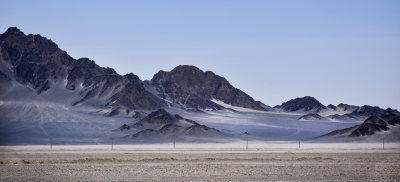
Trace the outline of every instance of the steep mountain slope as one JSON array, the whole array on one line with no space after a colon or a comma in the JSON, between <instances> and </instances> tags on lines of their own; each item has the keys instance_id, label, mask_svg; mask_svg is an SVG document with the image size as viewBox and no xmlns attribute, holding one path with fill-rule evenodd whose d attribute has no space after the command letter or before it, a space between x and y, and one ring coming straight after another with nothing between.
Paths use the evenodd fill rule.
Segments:
<instances>
[{"instance_id":1,"label":"steep mountain slope","mask_svg":"<svg viewBox=\"0 0 400 182\"><path fill-rule=\"evenodd\" d=\"M24 87L39 95L46 93L48 99L52 99L56 100L65 95L69 99L61 99L73 105L78 105L83 104L102 107L121 107L129 109L156 109L164 106L164 102L160 99L147 91L144 87L142 82L136 75L130 74L123 76L119 75L111 68L104 68L100 67L87 58L83 58L76 60L69 56L66 52L61 50L54 42L39 35L26 35L17 28L9 28L5 33L0 35L0 80L2 85L8 85L1 88L0 96L3 100L9 98L18 89L24 89Z\"/></svg>"},{"instance_id":2,"label":"steep mountain slope","mask_svg":"<svg viewBox=\"0 0 400 182\"><path fill-rule=\"evenodd\" d=\"M169 101L183 106L190 109L219 109L224 108L212 101L214 99L234 106L264 111L265 109L258 104L255 100L242 91L234 87L224 78L215 74L210 71L203 71L194 66L178 66L169 72L161 71L154 75L149 84L156 89L161 97Z\"/></svg>"},{"instance_id":3,"label":"steep mountain slope","mask_svg":"<svg viewBox=\"0 0 400 182\"><path fill-rule=\"evenodd\" d=\"M165 106L165 102L145 89L142 81L135 74L129 74L122 76L116 73L113 69L100 67L90 60L86 58L75 60L62 50L52 41L39 35L26 35L17 28L9 28L6 32L0 35L0 131L1 138L0 145L8 144L47 143L50 137L56 142L65 143L95 143L108 141L111 137L113 128L128 122L138 112L134 110L151 110L160 108Z\"/></svg>"},{"instance_id":4,"label":"steep mountain slope","mask_svg":"<svg viewBox=\"0 0 400 182\"><path fill-rule=\"evenodd\" d=\"M266 111L271 112L275 112L276 110L272 107L261 102L262 101L257 101L255 102L266 110Z\"/></svg>"}]
</instances>

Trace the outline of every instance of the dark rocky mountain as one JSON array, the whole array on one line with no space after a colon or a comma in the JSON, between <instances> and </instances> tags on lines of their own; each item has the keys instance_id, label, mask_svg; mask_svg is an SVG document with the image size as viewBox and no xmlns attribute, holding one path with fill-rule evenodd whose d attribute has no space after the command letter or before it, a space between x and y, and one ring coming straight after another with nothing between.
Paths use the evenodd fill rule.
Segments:
<instances>
[{"instance_id":1,"label":"dark rocky mountain","mask_svg":"<svg viewBox=\"0 0 400 182\"><path fill-rule=\"evenodd\" d=\"M348 128L333 131L327 134L322 136L322 138L325 137L355 137L368 136L372 136L378 133L382 133L384 131L389 131L398 126L400 125L400 115L394 114L384 114L386 115L376 116L371 116L368 118L361 124ZM392 131L390 134L392 138L400 138L400 130L395 130L397 131Z\"/></svg>"},{"instance_id":2,"label":"dark rocky mountain","mask_svg":"<svg viewBox=\"0 0 400 182\"><path fill-rule=\"evenodd\" d=\"M17 28L13 27L0 35L1 52L0 61L0 79L1 83L0 92L0 97L6 93L10 93L14 91L9 89L15 82L29 89L39 95L61 87L68 93L75 93L74 97L68 94L70 105L93 105L112 108L112 112L107 113L107 117L127 112L126 109L131 110L141 109L152 110L166 106L164 99L190 109L222 109L223 107L211 101L215 99L236 106L260 110L266 110L244 92L234 87L224 78L217 75L210 71L205 72L193 66L179 66L169 72L161 71L154 75L153 79L147 83L147 88L137 76L131 73L123 76L118 74L111 68L104 68L99 66L93 61L87 58L74 59L50 40L40 35L26 35ZM155 95L148 90L149 86L156 88L160 96Z\"/></svg>"},{"instance_id":3,"label":"dark rocky mountain","mask_svg":"<svg viewBox=\"0 0 400 182\"><path fill-rule=\"evenodd\" d=\"M144 122L146 123L158 125L163 125L176 122L178 121L178 118L177 118L169 113L163 109L160 109L156 111L151 113L142 119L140 122L144 123Z\"/></svg>"},{"instance_id":4,"label":"dark rocky mountain","mask_svg":"<svg viewBox=\"0 0 400 182\"><path fill-rule=\"evenodd\" d=\"M344 104L323 106L316 98L308 97L293 99L274 108L255 100L242 91L234 87L224 78L209 71L205 72L193 66L178 66L169 72L161 71L154 75L152 81L142 81L134 74L119 75L115 70L98 66L95 62L87 58L74 59L50 40L40 35L26 35L17 28L10 28L0 36L0 124L0 145L6 144L47 144L49 137L62 138L71 143L81 142L83 137L89 141L107 141L116 134L122 137L128 134L130 139L134 138L142 140L147 137L159 139L202 137L217 138L224 137L226 133L233 135L243 132L241 127L235 127L223 128L228 125L216 125L220 131L185 118L191 118L206 123L215 118L232 123L236 123L235 118L241 121L241 112L226 111L235 117L223 116L224 111L214 113L210 112L185 112L179 109L196 110L222 109L226 107L235 110L235 108L226 105L246 108L243 112L265 111L274 112L293 112L297 114L272 114L261 112L254 114L245 113L250 123L267 122L277 126L282 124L274 120L291 120L285 126L297 124L296 119L298 113L307 114L299 120L321 120L330 119L345 120L352 119L356 124L371 116L376 116L388 123L387 127L391 130L394 121L382 118L399 111L369 106L355 106ZM359 130L359 135L371 133L371 128L386 129L382 126L374 126L383 122L379 121L368 123ZM251 133L255 130L259 131L261 127L266 129L270 133L289 132L267 126L251 125ZM173 115L160 108L168 109L186 116Z\"/></svg>"},{"instance_id":5,"label":"dark rocky mountain","mask_svg":"<svg viewBox=\"0 0 400 182\"><path fill-rule=\"evenodd\" d=\"M304 96L306 97L292 99L289 101L283 103L283 104L273 107L276 109L281 110L285 112L291 112L310 113L317 113L322 110L327 108L322 104L315 98L308 96Z\"/></svg>"},{"instance_id":6,"label":"dark rocky mountain","mask_svg":"<svg viewBox=\"0 0 400 182\"><path fill-rule=\"evenodd\" d=\"M215 74L209 70L205 72L194 66L178 66L169 72L161 71L154 75L149 84L155 87L161 97L171 102L182 105L188 108L203 109L220 109L223 107L211 101L215 99L231 105L235 106L260 110L266 110L261 106L251 97L242 91L234 87L224 78Z\"/></svg>"},{"instance_id":7,"label":"dark rocky mountain","mask_svg":"<svg viewBox=\"0 0 400 182\"><path fill-rule=\"evenodd\" d=\"M399 112L390 108L386 109L387 110L378 107L376 106L371 106L365 105L354 111L349 114L344 115L347 116L354 118L366 118L370 116L381 116L393 114L399 114Z\"/></svg>"},{"instance_id":8,"label":"dark rocky mountain","mask_svg":"<svg viewBox=\"0 0 400 182\"><path fill-rule=\"evenodd\" d=\"M345 104L341 103L336 106L330 104L327 106L325 106L316 99L307 95L306 97L293 99L282 104L274 107L275 111L280 111L292 113L303 113L305 114L298 119L301 120L348 120L363 121L371 116L378 116L394 114L400 114L398 111L390 108L386 109L383 109L376 106L370 106L366 105L362 106L357 106Z\"/></svg>"},{"instance_id":9,"label":"dark rocky mountain","mask_svg":"<svg viewBox=\"0 0 400 182\"><path fill-rule=\"evenodd\" d=\"M367 105L359 107L357 106L352 106L352 108L351 108L346 111L350 112L342 115L336 114L328 116L328 118L334 119L337 120L364 120L370 117L371 116L381 116L390 115L392 114L399 115L400 113L396 110L390 108L384 109L380 108L376 106L370 106Z\"/></svg>"},{"instance_id":10,"label":"dark rocky mountain","mask_svg":"<svg viewBox=\"0 0 400 182\"><path fill-rule=\"evenodd\" d=\"M205 125L201 125L195 121L184 118L179 115L173 115L163 109L160 109L147 115L146 117L130 126L128 125L124 125L120 127L120 131L127 129L135 128L139 131L129 137L134 139L147 140L155 140L159 141L166 140L170 140L174 138L180 140L187 139L188 137L192 137L196 139L215 137L219 138L222 137L226 137L224 133L216 129L208 127Z\"/></svg>"},{"instance_id":11,"label":"dark rocky mountain","mask_svg":"<svg viewBox=\"0 0 400 182\"><path fill-rule=\"evenodd\" d=\"M71 57L64 51L59 48L55 43L48 39L39 35L30 34L26 35L17 28L13 27L0 35L0 80L2 85L11 85L15 82L30 89L39 95L52 89L56 89L60 84L67 93L76 92L75 97L69 96L69 100L73 105L84 104L96 105L106 107L125 107L129 109L154 109L162 107L165 105L163 101L149 92L145 89L142 81L135 75L131 73L124 76L119 75L111 68L104 68L99 66L93 61L86 58L81 58L77 60ZM0 97L12 92L11 87L1 87Z\"/></svg>"},{"instance_id":12,"label":"dark rocky mountain","mask_svg":"<svg viewBox=\"0 0 400 182\"><path fill-rule=\"evenodd\" d=\"M149 114L138 122L143 123L144 123L156 125L163 125L172 123L176 123L180 121L182 121L186 122L190 125L193 124L198 125L198 123L194 121L187 119L184 118L179 115L173 115L163 109L158 109L158 110L153 112Z\"/></svg>"},{"instance_id":13,"label":"dark rocky mountain","mask_svg":"<svg viewBox=\"0 0 400 182\"><path fill-rule=\"evenodd\" d=\"M221 138L226 137L226 135L220 131L214 128L207 127L206 125L202 125L196 124L198 125L193 125L186 128L185 129L182 133L184 134L182 135L193 137L201 137L216 138L220 137Z\"/></svg>"}]
</instances>

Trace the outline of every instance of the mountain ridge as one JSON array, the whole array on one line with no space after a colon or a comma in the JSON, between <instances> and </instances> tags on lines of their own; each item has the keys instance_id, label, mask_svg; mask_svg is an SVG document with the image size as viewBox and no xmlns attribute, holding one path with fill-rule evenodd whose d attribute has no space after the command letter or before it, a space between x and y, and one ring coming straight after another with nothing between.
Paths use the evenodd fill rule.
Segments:
<instances>
[{"instance_id":1,"label":"mountain ridge","mask_svg":"<svg viewBox=\"0 0 400 182\"><path fill-rule=\"evenodd\" d=\"M373 137L378 134L381 138L385 137L382 135L387 135L386 138L387 141L398 141L400 138L399 128L400 124L400 115L396 114L385 114L387 115L376 116L374 115L369 117L362 123L358 125L352 127L336 130L335 130L319 137L319 140L328 140L332 139L335 141L340 141L352 139L355 140L367 140L369 139L364 137ZM393 132L394 129L398 132Z\"/></svg>"},{"instance_id":2,"label":"mountain ridge","mask_svg":"<svg viewBox=\"0 0 400 182\"><path fill-rule=\"evenodd\" d=\"M0 144L16 139L31 138L39 137L42 142L48 137L65 135L69 137L103 137L102 140L112 132L119 135L126 134L140 136L155 136L162 138L164 134L177 132L186 137L206 135L213 136L219 136L220 130L239 137L238 133L249 132L254 132L262 136L271 135L282 137L281 131L289 138L293 135L289 133L298 131L298 121L311 121L300 123L317 133L321 131L315 131L314 125L337 129L337 126L327 125L315 120L322 120L328 122L336 120L345 121L343 125L347 127L353 123L358 123L373 115L380 117L398 112L397 110L368 106L357 106L342 104L325 106L316 99L310 96L293 99L275 107L271 107L253 98L239 89L232 86L227 79L216 74L211 71L204 71L192 65L180 65L169 71L158 71L151 80L143 81L136 75L132 73L121 75L111 68L98 66L93 60L86 58L74 59L52 41L38 34L32 34L26 35L17 28L9 28L6 32L0 35L0 110L1 134ZM153 123L155 127L146 128L145 125L150 125L148 118L158 111L164 123ZM165 113L161 109L169 109ZM300 113L305 115L299 118Z\"/></svg>"},{"instance_id":3,"label":"mountain ridge","mask_svg":"<svg viewBox=\"0 0 400 182\"><path fill-rule=\"evenodd\" d=\"M127 136L133 139L156 139L160 140L160 139L168 141L175 140L187 140L188 137L193 138L198 141L207 138L212 138L216 139L221 138L225 138L226 134L214 128L211 128L205 125L202 125L195 121L188 119L184 118L177 114L173 115L163 109L159 109L149 114L144 118L135 123L131 126L124 125L120 127L120 129L131 128L139 129L140 130Z\"/></svg>"},{"instance_id":4,"label":"mountain ridge","mask_svg":"<svg viewBox=\"0 0 400 182\"><path fill-rule=\"evenodd\" d=\"M11 85L13 81L30 89L39 95L45 92L61 83L65 92L75 92L76 99L69 104L76 105L86 103L90 105L94 105L110 107L127 107L130 109L154 109L159 108L165 105L161 100L146 91L142 82L136 75L130 74L123 76L119 75L111 68L106 68L98 66L95 62L87 58L73 59L64 51L58 48L57 44L46 38L39 35L26 35L17 28L9 28L5 33L0 35L0 40L1 44L0 49L1 54L0 61L0 72L8 78L8 80L3 80L7 85ZM7 88L3 88L2 93L7 92Z\"/></svg>"},{"instance_id":5,"label":"mountain ridge","mask_svg":"<svg viewBox=\"0 0 400 182\"><path fill-rule=\"evenodd\" d=\"M371 106L367 105L361 106L350 105L341 103L336 106L330 104L326 106L313 97L309 96L304 96L306 97L301 97L290 100L274 107L276 111L292 113L296 113L303 114L299 119L304 120L325 120L328 118L334 120L364 120L371 116L377 116L394 113L396 114L400 114L397 110L389 108L383 109L377 106Z\"/></svg>"},{"instance_id":6,"label":"mountain ridge","mask_svg":"<svg viewBox=\"0 0 400 182\"><path fill-rule=\"evenodd\" d=\"M212 99L220 100L227 104L235 106L259 110L266 110L258 104L254 99L239 89L234 87L224 78L210 71L204 71L192 65L179 65L169 72L163 71L156 73L150 81L150 84L155 87L161 97L175 103L183 105L190 108L205 109L218 109L222 108L212 101Z\"/></svg>"}]
</instances>

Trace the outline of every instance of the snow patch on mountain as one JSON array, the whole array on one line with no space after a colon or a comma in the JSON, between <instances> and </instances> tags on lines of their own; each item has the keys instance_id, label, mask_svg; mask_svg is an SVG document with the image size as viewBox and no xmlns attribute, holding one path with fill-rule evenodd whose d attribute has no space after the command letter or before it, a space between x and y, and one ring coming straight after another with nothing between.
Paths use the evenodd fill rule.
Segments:
<instances>
[{"instance_id":1,"label":"snow patch on mountain","mask_svg":"<svg viewBox=\"0 0 400 182\"><path fill-rule=\"evenodd\" d=\"M235 110L236 111L243 112L247 112L264 113L268 113L265 111L258 110L247 108L239 107L230 105L230 104L225 103L222 101L214 99L210 100L214 103L224 107L224 108L231 109Z\"/></svg>"},{"instance_id":2,"label":"snow patch on mountain","mask_svg":"<svg viewBox=\"0 0 400 182\"><path fill-rule=\"evenodd\" d=\"M189 119L194 120L200 124L215 128L238 138L242 138L241 133L248 132L255 138L262 140L296 140L300 134L303 139L310 139L327 133L336 129L340 129L356 125L359 122L343 122L321 121L299 121L298 118L302 115L290 113L277 113L271 112L267 113L249 112L238 112L226 109L224 110L197 112L191 112L179 109L180 108L167 108L166 110L171 113L176 114Z\"/></svg>"}]
</instances>

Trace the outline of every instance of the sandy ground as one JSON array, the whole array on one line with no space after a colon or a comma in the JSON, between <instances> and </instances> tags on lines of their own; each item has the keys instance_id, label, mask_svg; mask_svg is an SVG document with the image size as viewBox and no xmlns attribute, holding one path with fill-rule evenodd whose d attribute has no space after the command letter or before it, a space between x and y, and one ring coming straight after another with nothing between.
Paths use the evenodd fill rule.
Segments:
<instances>
[{"instance_id":1,"label":"sandy ground","mask_svg":"<svg viewBox=\"0 0 400 182\"><path fill-rule=\"evenodd\" d=\"M182 149L160 150L67 150L63 149L43 150L19 150L2 147L0 151L0 181L352 181L400 181L400 150L396 148L383 150L379 149L270 149Z\"/></svg>"}]
</instances>

